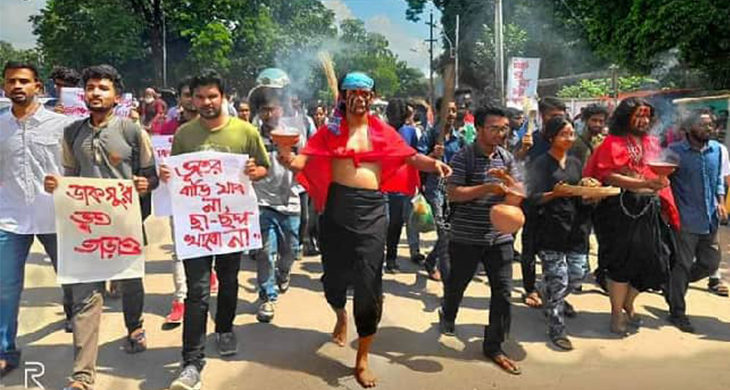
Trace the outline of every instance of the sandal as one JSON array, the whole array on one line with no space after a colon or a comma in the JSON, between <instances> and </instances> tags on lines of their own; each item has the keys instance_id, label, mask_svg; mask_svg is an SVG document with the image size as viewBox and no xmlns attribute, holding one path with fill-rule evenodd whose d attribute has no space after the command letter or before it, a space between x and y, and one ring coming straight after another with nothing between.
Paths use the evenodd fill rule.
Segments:
<instances>
[{"instance_id":1,"label":"sandal","mask_svg":"<svg viewBox=\"0 0 730 390\"><path fill-rule=\"evenodd\" d=\"M718 281L708 283L708 290L713 293L719 296L726 297L728 297L729 293L729 289L728 288L725 284L718 280Z\"/></svg>"},{"instance_id":2,"label":"sandal","mask_svg":"<svg viewBox=\"0 0 730 390\"><path fill-rule=\"evenodd\" d=\"M0 377L3 377L9 373L16 368L17 368L17 366L12 364L6 360L2 359L0 359Z\"/></svg>"},{"instance_id":3,"label":"sandal","mask_svg":"<svg viewBox=\"0 0 730 390\"><path fill-rule=\"evenodd\" d=\"M524 296L524 303L529 307L534 308L538 308L542 307L543 303L537 291L534 291Z\"/></svg>"},{"instance_id":4,"label":"sandal","mask_svg":"<svg viewBox=\"0 0 730 390\"><path fill-rule=\"evenodd\" d=\"M128 336L125 345L125 351L130 354L142 352L147 349L146 337L144 329L139 330L134 332Z\"/></svg>"},{"instance_id":5,"label":"sandal","mask_svg":"<svg viewBox=\"0 0 730 390\"><path fill-rule=\"evenodd\" d=\"M558 337L551 338L551 342L557 347L562 350L566 351L570 351L574 349L572 343L567 337L563 336L556 336Z\"/></svg>"},{"instance_id":6,"label":"sandal","mask_svg":"<svg viewBox=\"0 0 730 390\"><path fill-rule=\"evenodd\" d=\"M513 375L519 375L522 373L520 368L515 364L515 362L508 358L502 351L496 353L488 355L489 360L490 359L498 366L504 371Z\"/></svg>"}]
</instances>

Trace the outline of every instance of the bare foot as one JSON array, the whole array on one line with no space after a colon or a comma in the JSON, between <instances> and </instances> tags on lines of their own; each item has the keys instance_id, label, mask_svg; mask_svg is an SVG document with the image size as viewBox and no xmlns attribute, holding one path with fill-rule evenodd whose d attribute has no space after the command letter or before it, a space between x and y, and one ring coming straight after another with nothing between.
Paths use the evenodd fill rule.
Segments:
<instances>
[{"instance_id":1,"label":"bare foot","mask_svg":"<svg viewBox=\"0 0 730 390\"><path fill-rule=\"evenodd\" d=\"M347 312L343 309L341 310L336 310L337 318L337 322L333 331L332 336L333 342L334 342L341 347L344 347L347 340Z\"/></svg>"},{"instance_id":2,"label":"bare foot","mask_svg":"<svg viewBox=\"0 0 730 390\"><path fill-rule=\"evenodd\" d=\"M371 388L376 386L376 381L377 379L367 366L367 365L360 367L356 367L354 370L354 374L355 378L360 385L364 388Z\"/></svg>"}]
</instances>

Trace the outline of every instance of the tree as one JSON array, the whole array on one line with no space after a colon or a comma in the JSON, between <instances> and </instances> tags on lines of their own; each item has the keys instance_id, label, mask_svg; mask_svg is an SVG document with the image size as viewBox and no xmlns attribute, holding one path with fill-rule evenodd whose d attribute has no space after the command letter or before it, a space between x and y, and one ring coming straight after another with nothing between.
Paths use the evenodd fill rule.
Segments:
<instances>
[{"instance_id":1,"label":"tree","mask_svg":"<svg viewBox=\"0 0 730 390\"><path fill-rule=\"evenodd\" d=\"M589 0L553 0L554 7L566 21L566 26L585 37L595 51L603 57L633 71L646 74L652 71L667 74L672 66L680 71L697 70L704 74L703 82L715 88L730 88L730 38L730 9L726 0L618 0L609 2Z\"/></svg>"},{"instance_id":2,"label":"tree","mask_svg":"<svg viewBox=\"0 0 730 390\"><path fill-rule=\"evenodd\" d=\"M540 77L553 77L599 69L606 66L588 48L587 44L580 34L565 29L562 20L556 16L551 2L528 0L503 1L505 62L513 55L542 58ZM441 24L448 37L454 37L456 14L460 15L460 41L459 56L461 65L459 71L460 83L470 85L483 95L492 95L496 89L493 36L494 12L495 4L494 0L481 1L459 0L404 0L408 3L407 18L416 21L420 19L426 5L430 2L442 12ZM443 57L438 60L441 65L449 59ZM449 47L444 39L444 48Z\"/></svg>"},{"instance_id":3,"label":"tree","mask_svg":"<svg viewBox=\"0 0 730 390\"><path fill-rule=\"evenodd\" d=\"M39 48L49 63L82 68L93 64L108 63L118 68L129 87L138 90L151 85L162 86L162 29L166 34L168 81L174 81L208 66L220 71L233 92L243 96L253 86L258 73L266 67L279 67L288 72L296 92L304 99L316 97L327 89L316 53L323 49L331 49L339 72L355 69L367 70L375 76L381 92L390 96L399 92L402 78L407 77L409 88L414 88L416 75L404 65L400 67L398 58L389 50L387 39L381 35L368 32L361 21L345 21L338 32L333 13L318 0L204 0L188 1L156 0L49 0L40 14L32 17L35 32L39 37Z\"/></svg>"},{"instance_id":4,"label":"tree","mask_svg":"<svg viewBox=\"0 0 730 390\"><path fill-rule=\"evenodd\" d=\"M611 85L611 80L607 78L589 80L585 79L571 85L564 86L557 92L557 96L563 98L594 98L610 96L612 92ZM655 87L659 81L643 76L618 77L618 92L629 92L648 87Z\"/></svg>"},{"instance_id":5,"label":"tree","mask_svg":"<svg viewBox=\"0 0 730 390\"><path fill-rule=\"evenodd\" d=\"M43 70L40 63L40 55L36 50L30 49L28 50L16 49L8 42L0 40L0 66L2 66L9 61L16 61L26 63L30 63L36 65L41 73Z\"/></svg>"}]
</instances>

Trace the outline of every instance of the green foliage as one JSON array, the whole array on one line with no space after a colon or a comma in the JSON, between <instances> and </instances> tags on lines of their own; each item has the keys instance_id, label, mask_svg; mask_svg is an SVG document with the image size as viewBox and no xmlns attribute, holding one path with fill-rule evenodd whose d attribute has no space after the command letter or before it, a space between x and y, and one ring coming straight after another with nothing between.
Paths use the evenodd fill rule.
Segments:
<instances>
[{"instance_id":1,"label":"green foliage","mask_svg":"<svg viewBox=\"0 0 730 390\"><path fill-rule=\"evenodd\" d=\"M0 66L2 66L9 61L14 61L32 64L39 68L39 72L43 73L39 61L39 54L36 50L30 49L28 50L16 49L8 42L0 40ZM3 77L0 74L0 79Z\"/></svg>"},{"instance_id":2,"label":"green foliage","mask_svg":"<svg viewBox=\"0 0 730 390\"><path fill-rule=\"evenodd\" d=\"M552 0L556 9L567 21L566 26L584 36L595 51L605 58L631 70L642 73L654 73L660 76L669 76L673 73L698 70L704 73L704 84L716 88L730 88L730 69L727 65L730 61L730 10L727 0L628 0L606 1L584 0Z\"/></svg>"},{"instance_id":3,"label":"green foliage","mask_svg":"<svg viewBox=\"0 0 730 390\"><path fill-rule=\"evenodd\" d=\"M232 90L243 96L253 86L255 78L262 69L277 66L288 72L296 90L303 99L330 96L316 53L324 47L333 54L337 75L356 69L371 73L376 80L379 92L387 96L417 93L426 88L420 71L409 68L389 50L387 39L379 34L367 32L362 21L355 20L343 21L339 33L334 21L334 13L317 0L206 0L184 1L140 0L49 0L41 14L33 17L34 32L39 36L39 48L48 64L69 66L80 68L99 63L109 63L117 67L124 76L127 85L138 90L150 85L162 85L162 28L165 27L168 64L168 83L173 86L176 80L205 67L215 68L223 74Z\"/></svg>"},{"instance_id":4,"label":"green foliage","mask_svg":"<svg viewBox=\"0 0 730 390\"><path fill-rule=\"evenodd\" d=\"M563 98L592 98L610 96L612 92L610 77L609 78L595 79L590 80L586 79L581 80L576 84L564 86L558 91L557 96ZM658 83L658 81L645 76L618 77L618 92L629 92L641 89L655 87Z\"/></svg>"}]
</instances>

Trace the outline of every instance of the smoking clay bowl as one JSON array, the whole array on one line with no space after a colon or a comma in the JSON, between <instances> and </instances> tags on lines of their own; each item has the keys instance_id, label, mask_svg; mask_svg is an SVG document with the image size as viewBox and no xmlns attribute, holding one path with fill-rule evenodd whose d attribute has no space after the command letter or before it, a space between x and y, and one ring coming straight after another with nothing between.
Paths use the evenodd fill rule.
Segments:
<instances>
[{"instance_id":1,"label":"smoking clay bowl","mask_svg":"<svg viewBox=\"0 0 730 390\"><path fill-rule=\"evenodd\" d=\"M280 154L287 155L291 153L292 147L296 145L299 141L300 135L295 132L290 132L279 130L273 130L270 134L273 142L277 145Z\"/></svg>"},{"instance_id":2,"label":"smoking clay bowl","mask_svg":"<svg viewBox=\"0 0 730 390\"><path fill-rule=\"evenodd\" d=\"M672 174L678 167L678 165L674 163L662 161L655 161L647 163L647 165L653 173L661 177L666 177Z\"/></svg>"}]
</instances>

